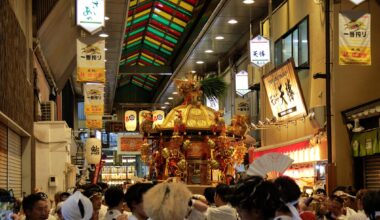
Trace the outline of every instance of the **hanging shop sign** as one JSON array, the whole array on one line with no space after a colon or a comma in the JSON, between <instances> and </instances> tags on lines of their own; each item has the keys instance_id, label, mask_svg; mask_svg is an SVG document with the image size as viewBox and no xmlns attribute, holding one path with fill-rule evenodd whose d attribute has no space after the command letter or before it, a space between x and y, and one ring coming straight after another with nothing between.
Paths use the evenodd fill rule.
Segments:
<instances>
[{"instance_id":1,"label":"hanging shop sign","mask_svg":"<svg viewBox=\"0 0 380 220\"><path fill-rule=\"evenodd\" d=\"M157 125L161 125L163 122L165 118L165 112L161 110L157 110L153 111L153 127L156 127Z\"/></svg>"},{"instance_id":2,"label":"hanging shop sign","mask_svg":"<svg viewBox=\"0 0 380 220\"><path fill-rule=\"evenodd\" d=\"M84 43L77 39L77 81L82 82L98 82L105 83L105 49L104 51L105 45L105 40L101 40L93 44L88 45Z\"/></svg>"},{"instance_id":3,"label":"hanging shop sign","mask_svg":"<svg viewBox=\"0 0 380 220\"><path fill-rule=\"evenodd\" d=\"M142 110L140 111L139 112L139 126L141 126L141 123L146 119L144 118L149 117L150 113L151 114L153 113L147 110Z\"/></svg>"},{"instance_id":4,"label":"hanging shop sign","mask_svg":"<svg viewBox=\"0 0 380 220\"><path fill-rule=\"evenodd\" d=\"M118 154L140 154L142 145L144 143L143 138L141 135L128 135L119 134L118 137Z\"/></svg>"},{"instance_id":5,"label":"hanging shop sign","mask_svg":"<svg viewBox=\"0 0 380 220\"><path fill-rule=\"evenodd\" d=\"M250 58L251 62L259 67L261 67L265 65L270 62L270 41L262 36L258 35L250 41Z\"/></svg>"},{"instance_id":6,"label":"hanging shop sign","mask_svg":"<svg viewBox=\"0 0 380 220\"><path fill-rule=\"evenodd\" d=\"M103 115L104 111L104 84L94 83L85 83L83 87L84 92L85 110L85 114L88 115Z\"/></svg>"},{"instance_id":7,"label":"hanging shop sign","mask_svg":"<svg viewBox=\"0 0 380 220\"><path fill-rule=\"evenodd\" d=\"M371 14L363 12L350 11L346 12L339 13L339 65L349 65L353 64L366 65L371 65L371 45L370 41L371 33Z\"/></svg>"},{"instance_id":8,"label":"hanging shop sign","mask_svg":"<svg viewBox=\"0 0 380 220\"><path fill-rule=\"evenodd\" d=\"M98 164L101 160L101 151L102 153L101 146L101 142L99 139L95 138L88 138L86 141L85 153L85 157L88 164Z\"/></svg>"},{"instance_id":9,"label":"hanging shop sign","mask_svg":"<svg viewBox=\"0 0 380 220\"><path fill-rule=\"evenodd\" d=\"M101 129L103 126L102 116L100 115L86 115L86 128L91 129Z\"/></svg>"},{"instance_id":10,"label":"hanging shop sign","mask_svg":"<svg viewBox=\"0 0 380 220\"><path fill-rule=\"evenodd\" d=\"M358 5L364 2L365 1L367 0L350 0L353 4Z\"/></svg>"},{"instance_id":11,"label":"hanging shop sign","mask_svg":"<svg viewBox=\"0 0 380 220\"><path fill-rule=\"evenodd\" d=\"M77 25L81 27L87 31L92 34L96 32L101 29L104 25L105 9L105 4L104 0L77 0Z\"/></svg>"},{"instance_id":12,"label":"hanging shop sign","mask_svg":"<svg viewBox=\"0 0 380 220\"><path fill-rule=\"evenodd\" d=\"M273 70L268 74L263 77L263 81L272 112L275 118L282 121L288 119L307 115L307 111L305 106L301 88L299 82L297 74L295 73L294 62L292 59L286 62L281 66Z\"/></svg>"},{"instance_id":13,"label":"hanging shop sign","mask_svg":"<svg viewBox=\"0 0 380 220\"><path fill-rule=\"evenodd\" d=\"M137 126L137 115L136 111L129 110L125 112L124 120L125 122L125 127L127 131L135 131Z\"/></svg>"},{"instance_id":14,"label":"hanging shop sign","mask_svg":"<svg viewBox=\"0 0 380 220\"><path fill-rule=\"evenodd\" d=\"M244 70L243 70L239 72L235 75L235 82L236 92L239 96L243 96L250 92L249 85L248 72Z\"/></svg>"}]
</instances>

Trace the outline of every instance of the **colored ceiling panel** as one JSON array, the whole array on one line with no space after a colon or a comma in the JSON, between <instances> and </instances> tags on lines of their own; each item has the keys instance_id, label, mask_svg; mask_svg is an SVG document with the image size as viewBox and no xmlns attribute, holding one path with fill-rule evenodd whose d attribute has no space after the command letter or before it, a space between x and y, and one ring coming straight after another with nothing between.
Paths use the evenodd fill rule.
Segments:
<instances>
[{"instance_id":1,"label":"colored ceiling panel","mask_svg":"<svg viewBox=\"0 0 380 220\"><path fill-rule=\"evenodd\" d=\"M187 25L195 19L194 10L200 0L130 0L129 6L128 17L126 23L126 28L123 46L123 51L120 65L135 66L170 66L173 61L173 56L178 48L178 43L183 41L184 35L190 33L187 29L189 25ZM151 90L158 87L159 77L147 74L139 74L142 76L133 76L130 82L137 86L141 87L150 91Z\"/></svg>"}]
</instances>

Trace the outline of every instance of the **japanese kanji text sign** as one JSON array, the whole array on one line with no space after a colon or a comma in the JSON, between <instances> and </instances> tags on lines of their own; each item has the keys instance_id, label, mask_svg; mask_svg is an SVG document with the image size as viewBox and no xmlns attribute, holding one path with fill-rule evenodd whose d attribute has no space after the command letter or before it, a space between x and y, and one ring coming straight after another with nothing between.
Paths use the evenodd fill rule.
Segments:
<instances>
[{"instance_id":1,"label":"japanese kanji text sign","mask_svg":"<svg viewBox=\"0 0 380 220\"><path fill-rule=\"evenodd\" d=\"M261 67L270 62L270 44L269 40L265 38L260 35L258 35L250 41L250 56L251 62L259 67Z\"/></svg>"},{"instance_id":2,"label":"japanese kanji text sign","mask_svg":"<svg viewBox=\"0 0 380 220\"><path fill-rule=\"evenodd\" d=\"M86 45L88 44L82 43L78 38L77 43L77 81L82 82L98 82L105 83L105 50L104 52L105 45L105 41L101 40L91 45Z\"/></svg>"},{"instance_id":3,"label":"japanese kanji text sign","mask_svg":"<svg viewBox=\"0 0 380 220\"><path fill-rule=\"evenodd\" d=\"M277 120L281 121L296 117L303 116L307 115L307 111L305 106L301 88L298 80L298 76L295 71L294 64L292 59L286 62L281 66L273 70L269 73L263 77L263 81L271 109L274 116Z\"/></svg>"},{"instance_id":4,"label":"japanese kanji text sign","mask_svg":"<svg viewBox=\"0 0 380 220\"><path fill-rule=\"evenodd\" d=\"M99 30L100 30L100 28L104 26L105 7L104 0L77 0L77 25L81 27L87 31L92 34Z\"/></svg>"},{"instance_id":5,"label":"japanese kanji text sign","mask_svg":"<svg viewBox=\"0 0 380 220\"><path fill-rule=\"evenodd\" d=\"M370 14L363 12L355 12L351 11L349 12L343 12L339 14L339 64L342 65L358 64L361 65L371 65L371 33L371 29Z\"/></svg>"}]
</instances>

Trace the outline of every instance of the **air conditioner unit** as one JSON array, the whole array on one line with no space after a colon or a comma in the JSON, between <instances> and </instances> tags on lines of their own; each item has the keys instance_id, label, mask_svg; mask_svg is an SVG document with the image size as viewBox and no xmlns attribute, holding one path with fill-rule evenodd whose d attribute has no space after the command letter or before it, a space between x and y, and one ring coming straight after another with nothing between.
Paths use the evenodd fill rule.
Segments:
<instances>
[{"instance_id":1,"label":"air conditioner unit","mask_svg":"<svg viewBox=\"0 0 380 220\"><path fill-rule=\"evenodd\" d=\"M42 102L41 105L41 113L42 111L41 121L55 121L57 120L56 103L53 101L50 101L46 102Z\"/></svg>"}]
</instances>

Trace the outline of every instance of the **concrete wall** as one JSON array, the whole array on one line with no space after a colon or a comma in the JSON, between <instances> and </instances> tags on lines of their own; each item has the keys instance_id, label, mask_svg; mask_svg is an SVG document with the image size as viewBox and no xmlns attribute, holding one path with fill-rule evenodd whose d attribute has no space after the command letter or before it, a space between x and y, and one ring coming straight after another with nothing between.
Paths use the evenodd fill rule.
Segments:
<instances>
[{"instance_id":1,"label":"concrete wall","mask_svg":"<svg viewBox=\"0 0 380 220\"><path fill-rule=\"evenodd\" d=\"M323 72L325 71L324 59L325 55L324 44L324 17L322 5L314 3L316 1L294 0L290 0L274 11L272 16L271 23L268 19L262 24L263 29L262 31L263 35L268 37L272 34L271 39L273 43L285 34L307 16L309 16L309 54L310 70L303 70L298 73L306 104L307 109L325 105L325 97L324 80L315 80L311 77L314 73ZM313 128L310 120L300 120L277 129L263 130L262 135L262 144L265 146L282 143L307 136L315 133L316 128ZM267 97L265 93L264 89L261 89L261 119L272 118L272 114ZM273 64L269 64L263 68L264 75L274 68ZM261 88L265 88L262 84Z\"/></svg>"},{"instance_id":2,"label":"concrete wall","mask_svg":"<svg viewBox=\"0 0 380 220\"><path fill-rule=\"evenodd\" d=\"M380 44L377 42L380 37L380 6L375 0L370 0L356 7L348 1L342 1L342 4L335 4L333 8L333 44L332 51L333 57L332 80L332 116L333 155L333 159L337 165L337 185L347 185L353 183L352 158L348 134L342 119L341 112L352 107L380 98L380 75L379 71L380 67ZM343 10L368 11L371 13L371 38L372 66L349 65L345 66L339 65L338 58L339 49L338 48L339 44L338 33L339 28L338 23L338 19L339 11L345 11Z\"/></svg>"},{"instance_id":3,"label":"concrete wall","mask_svg":"<svg viewBox=\"0 0 380 220\"><path fill-rule=\"evenodd\" d=\"M36 56L34 54L34 68L36 69L37 79L37 86L39 90L39 101L41 102L45 102L49 101L50 89L50 87L47 81L42 68Z\"/></svg>"}]
</instances>

